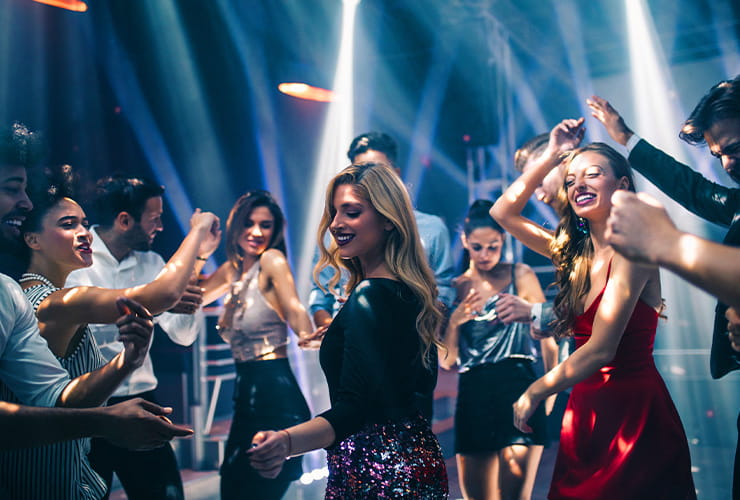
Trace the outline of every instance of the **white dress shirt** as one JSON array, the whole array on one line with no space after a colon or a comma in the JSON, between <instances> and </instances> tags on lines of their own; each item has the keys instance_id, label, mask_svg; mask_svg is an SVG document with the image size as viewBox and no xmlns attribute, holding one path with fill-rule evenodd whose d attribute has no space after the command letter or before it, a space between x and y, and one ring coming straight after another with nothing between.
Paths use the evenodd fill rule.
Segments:
<instances>
[{"instance_id":1,"label":"white dress shirt","mask_svg":"<svg viewBox=\"0 0 740 500\"><path fill-rule=\"evenodd\" d=\"M93 226L91 230L93 237L92 247L93 253L93 263L90 267L73 271L67 278L65 287L84 286L95 286L113 289L124 289L149 283L155 279L166 264L160 255L152 251L133 251L120 262L113 256ZM187 346L193 343L199 334L200 318L203 312L199 311L195 315L164 313L156 316L154 321L165 331L172 341L180 345ZM119 387L113 395L114 397L137 395L157 388L157 380L154 374L151 358L148 353L142 366L131 374ZM89 324L105 360L110 360L123 349L123 344L118 341L118 329L115 324Z\"/></svg>"}]
</instances>

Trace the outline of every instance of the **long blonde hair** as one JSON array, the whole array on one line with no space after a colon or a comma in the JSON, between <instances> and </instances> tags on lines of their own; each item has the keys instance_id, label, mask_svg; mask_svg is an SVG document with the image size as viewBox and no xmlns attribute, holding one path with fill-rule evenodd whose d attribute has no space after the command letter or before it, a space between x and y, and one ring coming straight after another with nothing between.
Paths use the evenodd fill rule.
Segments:
<instances>
[{"instance_id":1,"label":"long blonde hair","mask_svg":"<svg viewBox=\"0 0 740 500\"><path fill-rule=\"evenodd\" d=\"M428 264L420 239L415 219L408 194L402 182L389 166L381 163L367 163L360 165L350 165L331 180L326 191L325 205L318 232L319 260L313 272L315 282L320 283L318 277L322 269L331 265L336 272L327 285L332 290L340 280L340 268L346 268L350 273L346 292L350 293L364 277L359 258L340 259L337 244L332 240L328 250L324 242L325 235L336 214L334 196L336 188L341 185L351 185L357 195L366 200L386 219L393 225L385 243L384 261L393 276L409 287L422 305L416 324L421 346L422 361L425 367L430 368L429 358L433 346L443 346L439 340L439 328L444 318L437 304L437 290L434 276Z\"/></svg>"},{"instance_id":2,"label":"long blonde hair","mask_svg":"<svg viewBox=\"0 0 740 500\"><path fill-rule=\"evenodd\" d=\"M559 200L564 208L560 221L550 245L550 249L556 273L556 283L559 288L554 301L554 310L557 318L554 323L555 334L559 337L572 335L572 329L580 303L590 290L590 270L594 249L587 221L578 217L569 203L564 182L558 193ZM626 177L629 183L628 190L635 191L634 182L629 163L622 155L606 144L597 142L584 146L569 153L564 161L565 170L575 158L586 152L594 152L606 158L616 178Z\"/></svg>"}]
</instances>

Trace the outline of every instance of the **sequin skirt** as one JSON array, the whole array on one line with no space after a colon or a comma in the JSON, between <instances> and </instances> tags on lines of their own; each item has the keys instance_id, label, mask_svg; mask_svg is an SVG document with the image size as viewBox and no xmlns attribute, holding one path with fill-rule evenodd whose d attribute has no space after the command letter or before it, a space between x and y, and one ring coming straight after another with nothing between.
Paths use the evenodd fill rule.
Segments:
<instances>
[{"instance_id":1,"label":"sequin skirt","mask_svg":"<svg viewBox=\"0 0 740 500\"><path fill-rule=\"evenodd\" d=\"M362 430L348 437L327 452L329 474L325 499L336 499L446 499L448 495L448 482L446 468L439 443L427 420L419 415L385 423L365 425Z\"/></svg>"}]
</instances>

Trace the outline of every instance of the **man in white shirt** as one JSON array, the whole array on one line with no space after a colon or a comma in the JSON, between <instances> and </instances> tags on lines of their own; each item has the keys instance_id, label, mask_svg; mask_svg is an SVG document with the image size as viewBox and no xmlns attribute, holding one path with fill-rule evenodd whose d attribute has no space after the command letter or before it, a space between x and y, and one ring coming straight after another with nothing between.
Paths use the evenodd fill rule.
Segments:
<instances>
[{"instance_id":1,"label":"man in white shirt","mask_svg":"<svg viewBox=\"0 0 740 500\"><path fill-rule=\"evenodd\" d=\"M93 266L72 272L68 278L66 286L97 286L116 289L146 284L154 280L166 265L161 256L150 250L154 239L162 229L163 187L143 179L115 176L98 181L93 209L98 224L91 229L92 236ZM183 499L183 488L174 452L170 446L144 452L136 452L121 448L100 439L93 439L89 459L93 467L110 486L115 471L129 498ZM154 319L174 343L186 346L191 345L197 337L200 322L194 314L201 303L201 290L193 283L173 311L163 313ZM121 384L111 399L112 403L123 401L136 397L154 401L153 392L157 385L151 359L148 354L143 365ZM89 325L104 357L109 360L124 348L118 340L114 325ZM195 273L199 272L206 258L216 248L202 248Z\"/></svg>"}]
</instances>

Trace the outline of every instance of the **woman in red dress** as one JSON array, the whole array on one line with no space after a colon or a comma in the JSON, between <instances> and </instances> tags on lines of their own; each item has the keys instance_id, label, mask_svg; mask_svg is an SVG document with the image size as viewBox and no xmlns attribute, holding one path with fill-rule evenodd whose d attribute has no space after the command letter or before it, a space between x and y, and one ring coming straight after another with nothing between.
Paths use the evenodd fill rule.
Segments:
<instances>
[{"instance_id":1,"label":"woman in red dress","mask_svg":"<svg viewBox=\"0 0 740 500\"><path fill-rule=\"evenodd\" d=\"M528 199L547 173L558 165L564 152L583 136L583 119L563 121L552 130L548 147L536 166L525 173L506 190L491 210L492 216L515 237L534 251L553 258L560 288L555 301L557 319L555 329L558 335L574 335L577 349L569 358L529 386L514 405L515 426L525 431L530 430L527 421L545 397L573 386L563 421L558 455L549 495L549 499L696 499L691 473L688 445L682 424L665 385L655 366L652 353L658 316L662 303L658 269L638 266L616 253L604 238L613 193L620 189L635 190L630 168L625 158L605 144L595 143L570 152L564 166L565 181L560 193L567 205L555 233L523 217L521 213Z\"/></svg>"}]
</instances>

